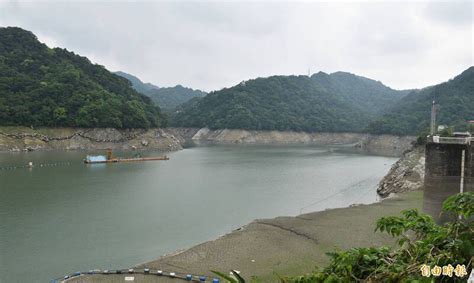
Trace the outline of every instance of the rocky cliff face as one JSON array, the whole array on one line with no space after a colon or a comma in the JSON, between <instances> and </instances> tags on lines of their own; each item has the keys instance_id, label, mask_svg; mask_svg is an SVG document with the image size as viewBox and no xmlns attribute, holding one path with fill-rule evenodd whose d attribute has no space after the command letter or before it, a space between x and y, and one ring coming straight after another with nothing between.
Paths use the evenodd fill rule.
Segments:
<instances>
[{"instance_id":1,"label":"rocky cliff face","mask_svg":"<svg viewBox=\"0 0 474 283\"><path fill-rule=\"evenodd\" d=\"M61 128L53 128L33 129L21 127L5 127L0 129L0 151L16 151L39 150L80 150L103 149L109 148L123 150L138 149L142 150L146 149L163 150L170 151L182 149L182 145L187 137L191 137L198 130L186 129L181 130L173 129L138 129L120 130L111 128L99 129Z\"/></svg>"},{"instance_id":2,"label":"rocky cliff face","mask_svg":"<svg viewBox=\"0 0 474 283\"><path fill-rule=\"evenodd\" d=\"M423 189L424 176L425 170L425 151L423 146L418 146L404 153L402 157L393 165L388 173L380 182L377 191L382 197L386 197L393 193L398 193L416 190Z\"/></svg>"}]
</instances>

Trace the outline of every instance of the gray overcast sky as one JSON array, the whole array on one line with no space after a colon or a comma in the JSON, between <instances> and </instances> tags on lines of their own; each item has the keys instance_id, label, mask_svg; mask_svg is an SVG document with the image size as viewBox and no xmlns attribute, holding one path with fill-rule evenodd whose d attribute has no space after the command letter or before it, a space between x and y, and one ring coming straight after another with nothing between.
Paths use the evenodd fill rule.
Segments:
<instances>
[{"instance_id":1,"label":"gray overcast sky","mask_svg":"<svg viewBox=\"0 0 474 283\"><path fill-rule=\"evenodd\" d=\"M473 64L474 53L473 32L473 2L450 1L446 2L310 2L149 2L79 1L29 2L0 0L0 26L18 26L34 32L41 41L52 47L64 47L114 71L121 70L137 76L144 81L161 86L171 86L179 84L208 91L231 86L248 79L279 74L307 74L308 70L329 72L346 71L378 80L395 89L419 88L448 80Z\"/></svg>"}]
</instances>

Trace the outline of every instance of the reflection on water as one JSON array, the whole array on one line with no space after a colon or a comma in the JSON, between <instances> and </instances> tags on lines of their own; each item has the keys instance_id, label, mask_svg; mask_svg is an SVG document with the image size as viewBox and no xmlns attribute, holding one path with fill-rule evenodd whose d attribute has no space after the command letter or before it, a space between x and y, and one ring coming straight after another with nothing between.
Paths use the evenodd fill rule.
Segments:
<instances>
[{"instance_id":1,"label":"reflection on water","mask_svg":"<svg viewBox=\"0 0 474 283\"><path fill-rule=\"evenodd\" d=\"M296 214L359 203L376 202L375 185L394 162L395 158L364 155L343 147L261 146L206 146L191 148L169 154L170 161L87 165L81 162L87 152L58 152L0 153L0 167L22 166L32 161L35 167L31 169L0 170L0 282L43 282L66 273L95 268L109 269L128 266L156 258L161 255L215 238L255 219ZM124 153L116 152L116 156L134 156L132 152ZM158 152L144 152L143 156L162 155ZM56 164L41 167L40 164Z\"/></svg>"}]
</instances>

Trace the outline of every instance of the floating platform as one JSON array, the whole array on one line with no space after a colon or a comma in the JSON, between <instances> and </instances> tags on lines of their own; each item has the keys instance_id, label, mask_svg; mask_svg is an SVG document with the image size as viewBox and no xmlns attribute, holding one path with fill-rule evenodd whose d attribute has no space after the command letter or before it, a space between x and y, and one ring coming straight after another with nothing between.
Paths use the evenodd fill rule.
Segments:
<instances>
[{"instance_id":1,"label":"floating platform","mask_svg":"<svg viewBox=\"0 0 474 283\"><path fill-rule=\"evenodd\" d=\"M169 160L169 157L165 156L159 156L157 157L147 157L127 158L114 158L101 160L87 159L89 158L84 159L84 163L89 164L99 164L110 163L129 162L137 162L148 161L165 160Z\"/></svg>"},{"instance_id":2,"label":"floating platform","mask_svg":"<svg viewBox=\"0 0 474 283\"><path fill-rule=\"evenodd\" d=\"M167 156L159 156L155 157L148 157L128 158L116 158L105 160L94 161L85 159L84 162L84 163L88 164L107 163L127 162L135 162L144 161L163 160L167 160L171 159Z\"/></svg>"}]
</instances>

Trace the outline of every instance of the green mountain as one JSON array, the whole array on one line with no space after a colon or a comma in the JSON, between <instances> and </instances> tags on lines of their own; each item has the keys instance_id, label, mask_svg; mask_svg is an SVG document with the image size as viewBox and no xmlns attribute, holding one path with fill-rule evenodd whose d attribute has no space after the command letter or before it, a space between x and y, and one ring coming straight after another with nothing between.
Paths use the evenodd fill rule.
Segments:
<instances>
[{"instance_id":1,"label":"green mountain","mask_svg":"<svg viewBox=\"0 0 474 283\"><path fill-rule=\"evenodd\" d=\"M330 74L320 72L310 77L328 92L341 97L346 101L363 111L373 116L377 116L392 106L411 91L409 90L404 90L402 91L394 90L382 84L381 82L370 79L345 72L337 72Z\"/></svg>"},{"instance_id":2,"label":"green mountain","mask_svg":"<svg viewBox=\"0 0 474 283\"><path fill-rule=\"evenodd\" d=\"M0 28L0 125L49 126L92 127L141 128L164 126L166 122L158 107L153 104L150 98L135 91L128 80L110 73L102 66L93 64L86 58L60 48L51 49L38 41L35 35L20 28L12 27Z\"/></svg>"},{"instance_id":3,"label":"green mountain","mask_svg":"<svg viewBox=\"0 0 474 283\"><path fill-rule=\"evenodd\" d=\"M198 90L196 90L178 85L174 87L170 87L155 89L149 92L148 96L149 95L153 101L161 106L165 110L173 110L177 107L190 100L194 98L199 98L203 97L208 93Z\"/></svg>"},{"instance_id":4,"label":"green mountain","mask_svg":"<svg viewBox=\"0 0 474 283\"><path fill-rule=\"evenodd\" d=\"M329 132L362 131L375 116L382 111L373 107L388 107L396 102L404 96L406 92L395 91L378 82L346 73L335 73L330 75L322 73L317 73L310 78L306 76L275 76L247 81L233 87L210 93L206 97L188 104L183 105L182 109L173 117L171 122L174 126L193 127L226 128L234 128L258 130L288 130L313 132L324 131Z\"/></svg>"},{"instance_id":5,"label":"green mountain","mask_svg":"<svg viewBox=\"0 0 474 283\"><path fill-rule=\"evenodd\" d=\"M188 101L193 98L198 97L204 97L207 93L178 85L173 87L165 87L161 88L149 83L143 83L141 80L134 76L123 72L114 72L118 75L123 77L127 79L131 82L133 87L138 91L148 96L158 105L164 110L171 112L178 106Z\"/></svg>"},{"instance_id":6,"label":"green mountain","mask_svg":"<svg viewBox=\"0 0 474 283\"><path fill-rule=\"evenodd\" d=\"M470 67L462 73L450 81L426 88L420 91L411 93L402 99L398 103L379 119L371 123L368 128L368 132L379 134L394 134L398 135L417 134L429 128L431 113L431 109L432 101L435 100L437 104L437 124L442 125L454 126L457 130L463 130L467 128L466 120L474 120L474 67Z\"/></svg>"},{"instance_id":7,"label":"green mountain","mask_svg":"<svg viewBox=\"0 0 474 283\"><path fill-rule=\"evenodd\" d=\"M147 92L148 92L155 89L159 89L159 87L150 83L145 83L141 81L138 77L132 75L121 71L114 72L114 74L115 74L125 78L131 82L132 83L132 87L137 91L143 94L147 94Z\"/></svg>"}]
</instances>

